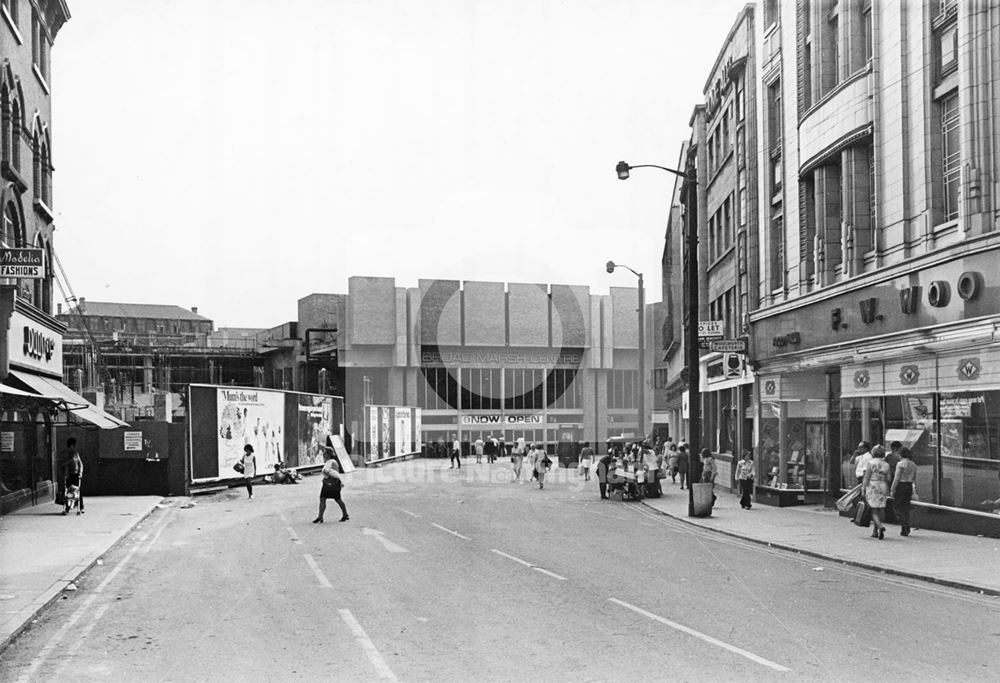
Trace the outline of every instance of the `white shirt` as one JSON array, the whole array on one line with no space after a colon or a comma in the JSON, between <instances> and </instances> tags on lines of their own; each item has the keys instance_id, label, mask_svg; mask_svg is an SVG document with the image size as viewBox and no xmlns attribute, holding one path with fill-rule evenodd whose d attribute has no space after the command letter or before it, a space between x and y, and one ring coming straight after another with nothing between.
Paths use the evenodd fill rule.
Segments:
<instances>
[{"instance_id":1,"label":"white shirt","mask_svg":"<svg viewBox=\"0 0 1000 683\"><path fill-rule=\"evenodd\" d=\"M870 452L866 452L858 456L856 463L856 477L862 477L864 474L868 464L873 458Z\"/></svg>"}]
</instances>

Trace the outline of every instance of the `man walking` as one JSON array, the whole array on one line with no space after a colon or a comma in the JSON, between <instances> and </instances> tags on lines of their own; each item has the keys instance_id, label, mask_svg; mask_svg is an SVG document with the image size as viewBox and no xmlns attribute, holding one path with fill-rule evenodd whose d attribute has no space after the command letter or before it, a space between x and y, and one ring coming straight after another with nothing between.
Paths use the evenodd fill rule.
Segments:
<instances>
[{"instance_id":1,"label":"man walking","mask_svg":"<svg viewBox=\"0 0 1000 683\"><path fill-rule=\"evenodd\" d=\"M607 491L609 470L611 466L611 454L608 453L598 460L597 473L600 495L601 499L608 499Z\"/></svg>"},{"instance_id":2,"label":"man walking","mask_svg":"<svg viewBox=\"0 0 1000 683\"><path fill-rule=\"evenodd\" d=\"M457 436L456 437L453 442L452 446L451 461L452 463L449 469L455 468L457 462L457 468L461 469L461 443Z\"/></svg>"}]
</instances>

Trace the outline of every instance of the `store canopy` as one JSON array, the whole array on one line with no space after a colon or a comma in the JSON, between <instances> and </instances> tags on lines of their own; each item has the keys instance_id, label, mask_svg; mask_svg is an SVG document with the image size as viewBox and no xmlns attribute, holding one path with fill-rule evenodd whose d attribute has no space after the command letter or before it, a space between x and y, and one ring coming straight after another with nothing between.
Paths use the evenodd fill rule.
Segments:
<instances>
[{"instance_id":1,"label":"store canopy","mask_svg":"<svg viewBox=\"0 0 1000 683\"><path fill-rule=\"evenodd\" d=\"M129 427L127 423L101 410L58 380L11 369L10 375L28 387L40 397L48 398L61 404L76 417L103 429L114 429L120 427Z\"/></svg>"}]
</instances>

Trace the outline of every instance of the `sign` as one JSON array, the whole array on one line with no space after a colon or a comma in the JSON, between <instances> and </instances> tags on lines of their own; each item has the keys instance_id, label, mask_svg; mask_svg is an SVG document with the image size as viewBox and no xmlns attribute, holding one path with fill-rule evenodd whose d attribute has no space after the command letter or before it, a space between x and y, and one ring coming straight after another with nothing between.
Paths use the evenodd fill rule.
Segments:
<instances>
[{"instance_id":1,"label":"sign","mask_svg":"<svg viewBox=\"0 0 1000 683\"><path fill-rule=\"evenodd\" d=\"M699 321L698 326L698 338L717 339L721 339L723 336L723 321L719 320L714 320L710 321Z\"/></svg>"},{"instance_id":2,"label":"sign","mask_svg":"<svg viewBox=\"0 0 1000 683\"><path fill-rule=\"evenodd\" d=\"M143 433L140 431L126 431L123 436L124 440L124 451L142 451L143 445Z\"/></svg>"},{"instance_id":3,"label":"sign","mask_svg":"<svg viewBox=\"0 0 1000 683\"><path fill-rule=\"evenodd\" d=\"M538 365L548 367L570 368L579 367L583 359L583 351L528 351L522 352L507 350L486 350L478 351L435 349L421 349L420 364L425 367L515 367L527 365Z\"/></svg>"},{"instance_id":4,"label":"sign","mask_svg":"<svg viewBox=\"0 0 1000 683\"><path fill-rule=\"evenodd\" d=\"M14 452L14 432L10 431L0 432L0 452Z\"/></svg>"},{"instance_id":5,"label":"sign","mask_svg":"<svg viewBox=\"0 0 1000 683\"><path fill-rule=\"evenodd\" d=\"M53 376L62 377L62 355L63 339L60 333L35 319L17 311L12 311L7 338L9 361L14 367L25 367Z\"/></svg>"},{"instance_id":6,"label":"sign","mask_svg":"<svg viewBox=\"0 0 1000 683\"><path fill-rule=\"evenodd\" d=\"M461 425L542 425L544 416L535 414L520 415L516 414L508 415L461 415Z\"/></svg>"},{"instance_id":7,"label":"sign","mask_svg":"<svg viewBox=\"0 0 1000 683\"><path fill-rule=\"evenodd\" d=\"M714 340L709 342L709 349L714 352L735 353L747 353L747 339L734 339L732 340L722 339L720 340Z\"/></svg>"},{"instance_id":8,"label":"sign","mask_svg":"<svg viewBox=\"0 0 1000 683\"><path fill-rule=\"evenodd\" d=\"M0 277L12 278L44 279L44 253L42 249L26 248L18 248L16 249L0 249Z\"/></svg>"}]
</instances>

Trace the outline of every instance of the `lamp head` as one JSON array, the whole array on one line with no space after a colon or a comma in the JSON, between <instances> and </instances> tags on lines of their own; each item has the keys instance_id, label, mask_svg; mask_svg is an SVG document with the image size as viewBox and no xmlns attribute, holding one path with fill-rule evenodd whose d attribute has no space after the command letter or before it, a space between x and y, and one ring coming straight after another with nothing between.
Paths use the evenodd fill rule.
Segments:
<instances>
[{"instance_id":1,"label":"lamp head","mask_svg":"<svg viewBox=\"0 0 1000 683\"><path fill-rule=\"evenodd\" d=\"M606 269L609 274L614 272L616 267L616 264L612 261L608 261L606 265Z\"/></svg>"},{"instance_id":2,"label":"lamp head","mask_svg":"<svg viewBox=\"0 0 1000 683\"><path fill-rule=\"evenodd\" d=\"M620 180L626 180L629 178L630 166L624 161L620 161L616 166L616 172Z\"/></svg>"}]
</instances>

